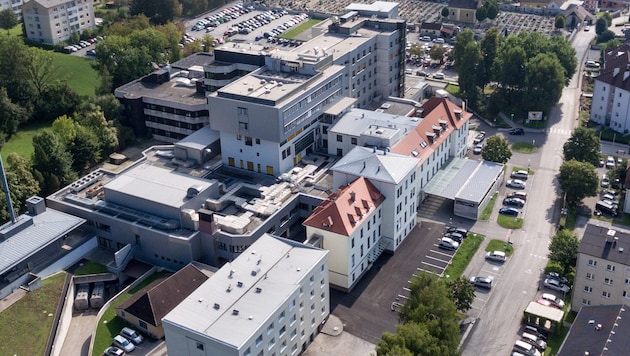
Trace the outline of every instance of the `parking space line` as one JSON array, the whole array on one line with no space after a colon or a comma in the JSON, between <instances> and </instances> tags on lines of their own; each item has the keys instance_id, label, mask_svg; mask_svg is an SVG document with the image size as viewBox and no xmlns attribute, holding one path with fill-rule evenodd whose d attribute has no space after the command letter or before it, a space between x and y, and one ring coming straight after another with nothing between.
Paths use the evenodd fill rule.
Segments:
<instances>
[{"instance_id":1,"label":"parking space line","mask_svg":"<svg viewBox=\"0 0 630 356\"><path fill-rule=\"evenodd\" d=\"M424 257L429 258L430 258L430 259L446 263L448 264L450 262L450 258L449 260L444 260L436 257L428 256L428 255Z\"/></svg>"},{"instance_id":2,"label":"parking space line","mask_svg":"<svg viewBox=\"0 0 630 356\"><path fill-rule=\"evenodd\" d=\"M446 256L452 257L454 255L447 253L443 252L439 250L435 250L432 249L428 251L430 252L434 252L434 253Z\"/></svg>"},{"instance_id":3,"label":"parking space line","mask_svg":"<svg viewBox=\"0 0 630 356\"><path fill-rule=\"evenodd\" d=\"M483 299L477 296L475 296L475 300L478 300L484 303L484 304L487 303L489 299Z\"/></svg>"},{"instance_id":4,"label":"parking space line","mask_svg":"<svg viewBox=\"0 0 630 356\"><path fill-rule=\"evenodd\" d=\"M483 273L492 274L498 276L499 276L501 275L502 274L496 271L486 270L487 269L483 269L479 272Z\"/></svg>"},{"instance_id":5,"label":"parking space line","mask_svg":"<svg viewBox=\"0 0 630 356\"><path fill-rule=\"evenodd\" d=\"M427 273L438 275L441 275L435 272L430 270L426 270L418 267L417 270Z\"/></svg>"},{"instance_id":6,"label":"parking space line","mask_svg":"<svg viewBox=\"0 0 630 356\"><path fill-rule=\"evenodd\" d=\"M443 269L441 270L445 269L445 267L437 266L439 265L434 265L424 261L421 262L421 263L426 265L439 269Z\"/></svg>"}]
</instances>

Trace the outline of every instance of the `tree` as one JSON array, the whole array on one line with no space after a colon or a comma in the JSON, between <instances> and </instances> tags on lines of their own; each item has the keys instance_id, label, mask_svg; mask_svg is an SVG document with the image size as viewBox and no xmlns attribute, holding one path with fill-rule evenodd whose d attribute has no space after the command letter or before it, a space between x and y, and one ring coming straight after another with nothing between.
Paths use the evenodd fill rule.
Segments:
<instances>
[{"instance_id":1,"label":"tree","mask_svg":"<svg viewBox=\"0 0 630 356\"><path fill-rule=\"evenodd\" d=\"M595 31L597 35L600 35L608 29L607 21L603 18L601 17L596 20L595 29Z\"/></svg>"},{"instance_id":2,"label":"tree","mask_svg":"<svg viewBox=\"0 0 630 356\"><path fill-rule=\"evenodd\" d=\"M487 12L487 8L483 6L478 8L477 9L475 15L476 19L480 22L481 22L488 18Z\"/></svg>"},{"instance_id":3,"label":"tree","mask_svg":"<svg viewBox=\"0 0 630 356\"><path fill-rule=\"evenodd\" d=\"M48 195L77 179L77 175L72 169L72 157L52 130L47 129L40 132L33 137L33 144L34 152L32 158L34 172L44 195Z\"/></svg>"},{"instance_id":4,"label":"tree","mask_svg":"<svg viewBox=\"0 0 630 356\"><path fill-rule=\"evenodd\" d=\"M500 163L504 164L511 158L512 154L507 140L501 136L496 135L490 137L486 140L486 144L483 148L481 153L484 160Z\"/></svg>"},{"instance_id":5,"label":"tree","mask_svg":"<svg viewBox=\"0 0 630 356\"><path fill-rule=\"evenodd\" d=\"M405 324L410 323L422 324L422 328L426 327L427 333L418 342L424 347L428 347L426 352L406 344L406 347L417 355L457 355L459 340L459 331L456 307L450 297L451 293L444 280L440 279L436 276L428 273L423 273L414 276L409 286L410 291L408 299L401 309L399 315L400 321Z\"/></svg>"},{"instance_id":6,"label":"tree","mask_svg":"<svg viewBox=\"0 0 630 356\"><path fill-rule=\"evenodd\" d=\"M448 7L443 7L441 11L441 15L443 18L447 18L449 15L450 11Z\"/></svg>"},{"instance_id":7,"label":"tree","mask_svg":"<svg viewBox=\"0 0 630 356\"><path fill-rule=\"evenodd\" d=\"M563 146L564 159L568 161L574 159L581 162L587 162L597 167L600 158L599 154L600 150L600 140L593 130L582 127L578 127L573 132L570 137Z\"/></svg>"},{"instance_id":8,"label":"tree","mask_svg":"<svg viewBox=\"0 0 630 356\"><path fill-rule=\"evenodd\" d=\"M607 42L616 38L614 37L616 36L614 32L610 30L605 30L603 33L598 36L597 42L600 43Z\"/></svg>"},{"instance_id":9,"label":"tree","mask_svg":"<svg viewBox=\"0 0 630 356\"><path fill-rule=\"evenodd\" d=\"M178 0L132 0L129 8L131 15L136 15L143 14L147 16L153 24L165 24L177 17L181 16L181 8Z\"/></svg>"},{"instance_id":10,"label":"tree","mask_svg":"<svg viewBox=\"0 0 630 356\"><path fill-rule=\"evenodd\" d=\"M382 339L377 345L376 350L378 356L411 356L416 355L420 356L439 355L458 355L450 350L443 347L439 339L432 335L426 324L413 322L398 325L396 329L396 334L392 334L387 332L383 334Z\"/></svg>"},{"instance_id":11,"label":"tree","mask_svg":"<svg viewBox=\"0 0 630 356\"><path fill-rule=\"evenodd\" d=\"M562 90L565 82L564 77L564 70L557 58L553 54L541 53L529 60L526 66L526 88L522 107L528 110L539 110L546 111L558 102L562 94Z\"/></svg>"},{"instance_id":12,"label":"tree","mask_svg":"<svg viewBox=\"0 0 630 356\"><path fill-rule=\"evenodd\" d=\"M478 97L477 80L478 66L481 59L481 53L470 29L466 29L457 35L453 53L455 65L458 73L458 81L463 98L475 103Z\"/></svg>"},{"instance_id":13,"label":"tree","mask_svg":"<svg viewBox=\"0 0 630 356\"><path fill-rule=\"evenodd\" d=\"M549 246L549 251L548 258L553 262L557 262L562 268L565 275L570 273L572 269L576 266L578 249L580 243L577 237L576 237L571 230L561 229L551 239Z\"/></svg>"},{"instance_id":14,"label":"tree","mask_svg":"<svg viewBox=\"0 0 630 356\"><path fill-rule=\"evenodd\" d=\"M15 212L18 214L23 211L24 206L26 199L38 194L39 190L39 185L33 176L30 164L24 157L13 152L9 154L4 162L7 182L9 186L12 204ZM9 217L5 194L0 189L0 220L7 221Z\"/></svg>"},{"instance_id":15,"label":"tree","mask_svg":"<svg viewBox=\"0 0 630 356\"><path fill-rule=\"evenodd\" d=\"M565 86L568 85L576 71L577 67L577 62L576 51L566 39L562 36L552 36L548 41L548 43L545 47L545 53L554 54L558 59L563 68L564 68Z\"/></svg>"},{"instance_id":16,"label":"tree","mask_svg":"<svg viewBox=\"0 0 630 356\"><path fill-rule=\"evenodd\" d=\"M59 116L71 114L79 104L81 100L77 93L75 92L65 83L56 82L46 88L46 90L39 97L35 99L35 105L32 117L41 122L51 122Z\"/></svg>"},{"instance_id":17,"label":"tree","mask_svg":"<svg viewBox=\"0 0 630 356\"><path fill-rule=\"evenodd\" d=\"M58 66L55 64L53 52L43 50L33 47L29 47L25 54L25 58L23 58L23 63L26 74L26 79L36 90L37 94L41 96L43 92L47 90L56 81L56 77L58 70Z\"/></svg>"},{"instance_id":18,"label":"tree","mask_svg":"<svg viewBox=\"0 0 630 356\"><path fill-rule=\"evenodd\" d=\"M496 1L494 0L487 0L486 2L485 0L483 7L486 8L486 13L488 18L492 20L493 20L498 16L499 12L499 8Z\"/></svg>"},{"instance_id":19,"label":"tree","mask_svg":"<svg viewBox=\"0 0 630 356\"><path fill-rule=\"evenodd\" d=\"M494 79L494 73L493 68L499 46L500 46L500 37L497 27L492 27L486 31L483 39L479 43L480 50L482 58L482 69L478 75L479 79L478 83L482 87Z\"/></svg>"},{"instance_id":20,"label":"tree","mask_svg":"<svg viewBox=\"0 0 630 356\"><path fill-rule=\"evenodd\" d=\"M67 147L71 145L77 135L77 127L73 119L66 115L62 115L56 119L52 124L52 130L63 144Z\"/></svg>"},{"instance_id":21,"label":"tree","mask_svg":"<svg viewBox=\"0 0 630 356\"><path fill-rule=\"evenodd\" d=\"M606 20L607 27L613 26L612 25L613 18L611 13L607 11L601 15L601 19L602 18Z\"/></svg>"},{"instance_id":22,"label":"tree","mask_svg":"<svg viewBox=\"0 0 630 356\"><path fill-rule=\"evenodd\" d=\"M618 178L620 187L618 188L624 189L625 187L625 182L627 171L626 167L628 163L627 159L623 159L621 164L616 165L615 167L608 171L608 175L610 178L611 182L615 182Z\"/></svg>"},{"instance_id":23,"label":"tree","mask_svg":"<svg viewBox=\"0 0 630 356\"><path fill-rule=\"evenodd\" d=\"M582 162L572 159L563 163L560 168L560 172L558 178L559 185L561 189L566 195L566 200L569 205L576 206L583 198L590 196L596 196L598 187L599 180L594 166L590 163Z\"/></svg>"},{"instance_id":24,"label":"tree","mask_svg":"<svg viewBox=\"0 0 630 356\"><path fill-rule=\"evenodd\" d=\"M448 280L447 283L448 286L451 290L451 299L455 303L457 310L464 313L468 311L472 306L475 296L475 288L466 277L461 277L454 280Z\"/></svg>"},{"instance_id":25,"label":"tree","mask_svg":"<svg viewBox=\"0 0 630 356\"><path fill-rule=\"evenodd\" d=\"M27 121L29 114L23 107L12 102L12 101L8 96L7 91L5 87L0 87L0 132L1 132L9 137L16 133L19 125Z\"/></svg>"},{"instance_id":26,"label":"tree","mask_svg":"<svg viewBox=\"0 0 630 356\"><path fill-rule=\"evenodd\" d=\"M7 34L9 34L9 30L14 27L19 23L17 15L15 14L11 8L8 8L1 11L0 12L0 28L5 29L7 30Z\"/></svg>"},{"instance_id":27,"label":"tree","mask_svg":"<svg viewBox=\"0 0 630 356\"><path fill-rule=\"evenodd\" d=\"M69 150L72 155L73 162L72 166L75 171L81 174L87 173L90 167L100 161L102 151L100 146L99 137L91 130L81 125L77 125L77 134L69 146Z\"/></svg>"},{"instance_id":28,"label":"tree","mask_svg":"<svg viewBox=\"0 0 630 356\"><path fill-rule=\"evenodd\" d=\"M429 53L430 58L435 61L439 61L443 59L445 51L444 47L441 45L433 45L430 50Z\"/></svg>"},{"instance_id":29,"label":"tree","mask_svg":"<svg viewBox=\"0 0 630 356\"><path fill-rule=\"evenodd\" d=\"M113 152L118 145L118 140L117 131L112 121L107 121L100 108L92 103L83 103L75 115L75 122L79 125L94 133L97 140L100 155L105 156Z\"/></svg>"},{"instance_id":30,"label":"tree","mask_svg":"<svg viewBox=\"0 0 630 356\"><path fill-rule=\"evenodd\" d=\"M566 19L564 15L565 14L558 14L555 19L554 27L559 30L560 29L564 28L566 25Z\"/></svg>"}]
</instances>

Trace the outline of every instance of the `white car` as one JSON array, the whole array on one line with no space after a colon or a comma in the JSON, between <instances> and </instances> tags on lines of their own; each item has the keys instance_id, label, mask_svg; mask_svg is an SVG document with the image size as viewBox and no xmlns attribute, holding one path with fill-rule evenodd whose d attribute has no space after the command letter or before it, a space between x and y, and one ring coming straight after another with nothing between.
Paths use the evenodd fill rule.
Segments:
<instances>
[{"instance_id":1,"label":"white car","mask_svg":"<svg viewBox=\"0 0 630 356\"><path fill-rule=\"evenodd\" d=\"M445 79L445 77L444 73L440 72L438 72L433 74L433 78L438 79L443 79L441 80Z\"/></svg>"},{"instance_id":2,"label":"white car","mask_svg":"<svg viewBox=\"0 0 630 356\"><path fill-rule=\"evenodd\" d=\"M506 260L506 256L505 252L501 251L492 251L487 253L485 258L488 260L500 262L505 262Z\"/></svg>"},{"instance_id":3,"label":"white car","mask_svg":"<svg viewBox=\"0 0 630 356\"><path fill-rule=\"evenodd\" d=\"M559 281L559 280L551 278L548 278L544 280L544 286L550 289L565 293L568 293L570 289L569 286L566 285Z\"/></svg>"},{"instance_id":4,"label":"white car","mask_svg":"<svg viewBox=\"0 0 630 356\"><path fill-rule=\"evenodd\" d=\"M521 189L525 189L526 185L527 184L523 181L518 179L511 179L507 181L506 186L512 188Z\"/></svg>"},{"instance_id":5,"label":"white car","mask_svg":"<svg viewBox=\"0 0 630 356\"><path fill-rule=\"evenodd\" d=\"M136 331L130 328L126 327L125 327L121 330L120 335L121 335L129 340L134 344L137 345L142 343L143 341L143 337Z\"/></svg>"},{"instance_id":6,"label":"white car","mask_svg":"<svg viewBox=\"0 0 630 356\"><path fill-rule=\"evenodd\" d=\"M475 287L478 287L490 289L492 288L492 278L490 277L472 277L471 276L470 281Z\"/></svg>"},{"instance_id":7,"label":"white car","mask_svg":"<svg viewBox=\"0 0 630 356\"><path fill-rule=\"evenodd\" d=\"M481 143L480 143L476 145L475 146L473 150L473 153L476 154L481 154L483 148L483 144Z\"/></svg>"},{"instance_id":8,"label":"white car","mask_svg":"<svg viewBox=\"0 0 630 356\"><path fill-rule=\"evenodd\" d=\"M565 304L564 301L560 298L552 294L548 293L543 293L541 297L542 299L546 300L555 305L561 309L564 308Z\"/></svg>"},{"instance_id":9,"label":"white car","mask_svg":"<svg viewBox=\"0 0 630 356\"><path fill-rule=\"evenodd\" d=\"M459 246L459 243L448 237L441 237L440 241L438 246L441 248L451 250L457 250Z\"/></svg>"},{"instance_id":10,"label":"white car","mask_svg":"<svg viewBox=\"0 0 630 356\"><path fill-rule=\"evenodd\" d=\"M113 341L113 345L125 351L126 352L130 352L134 350L135 348L134 344L124 337L120 335L118 335L114 337Z\"/></svg>"}]
</instances>

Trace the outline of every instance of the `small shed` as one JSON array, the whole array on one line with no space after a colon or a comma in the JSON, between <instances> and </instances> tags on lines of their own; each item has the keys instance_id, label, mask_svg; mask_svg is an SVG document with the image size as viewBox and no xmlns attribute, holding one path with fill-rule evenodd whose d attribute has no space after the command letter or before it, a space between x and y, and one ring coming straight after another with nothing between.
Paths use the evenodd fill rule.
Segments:
<instances>
[{"instance_id":1,"label":"small shed","mask_svg":"<svg viewBox=\"0 0 630 356\"><path fill-rule=\"evenodd\" d=\"M532 301L529 304L524 312L523 320L525 324L530 325L549 332L554 332L558 326L562 323L564 316L563 310L558 309L540 304Z\"/></svg>"}]
</instances>

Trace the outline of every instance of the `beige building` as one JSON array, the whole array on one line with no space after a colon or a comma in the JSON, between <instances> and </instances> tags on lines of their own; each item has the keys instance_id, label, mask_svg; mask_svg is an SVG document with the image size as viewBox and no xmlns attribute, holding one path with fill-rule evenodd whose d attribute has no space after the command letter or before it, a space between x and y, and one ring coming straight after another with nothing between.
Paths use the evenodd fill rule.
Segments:
<instances>
[{"instance_id":1,"label":"beige building","mask_svg":"<svg viewBox=\"0 0 630 356\"><path fill-rule=\"evenodd\" d=\"M613 305L625 304L630 302L630 233L623 232L600 226L589 224L586 228L579 246L571 310L579 311L582 306Z\"/></svg>"},{"instance_id":2,"label":"beige building","mask_svg":"<svg viewBox=\"0 0 630 356\"><path fill-rule=\"evenodd\" d=\"M87 29L95 29L95 23L93 1L89 0L32 0L25 3L22 8L22 13L28 39L33 41L56 44L69 39L71 34L75 32L80 33Z\"/></svg>"}]
</instances>

